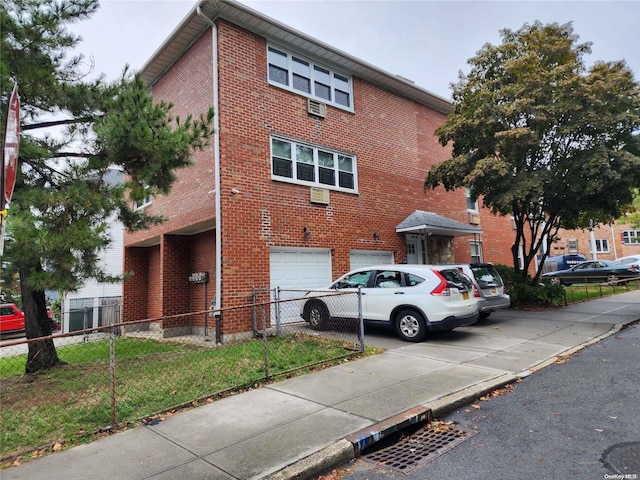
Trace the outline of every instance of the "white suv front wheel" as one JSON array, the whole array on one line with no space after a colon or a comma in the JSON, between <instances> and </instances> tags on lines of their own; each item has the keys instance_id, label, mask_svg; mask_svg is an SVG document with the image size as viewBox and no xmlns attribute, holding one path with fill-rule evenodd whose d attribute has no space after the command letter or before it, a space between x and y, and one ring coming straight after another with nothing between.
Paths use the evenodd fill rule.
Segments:
<instances>
[{"instance_id":1,"label":"white suv front wheel","mask_svg":"<svg viewBox=\"0 0 640 480\"><path fill-rule=\"evenodd\" d=\"M423 340L427 333L426 322L420 313L411 309L403 309L396 315L395 326L397 334L405 341L414 342L419 342Z\"/></svg>"}]
</instances>

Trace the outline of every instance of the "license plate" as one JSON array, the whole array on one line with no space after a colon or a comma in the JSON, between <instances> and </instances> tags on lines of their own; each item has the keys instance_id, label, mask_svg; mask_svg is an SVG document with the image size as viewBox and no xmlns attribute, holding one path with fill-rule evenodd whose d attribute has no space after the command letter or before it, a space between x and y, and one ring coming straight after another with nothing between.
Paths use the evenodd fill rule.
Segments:
<instances>
[{"instance_id":1,"label":"license plate","mask_svg":"<svg viewBox=\"0 0 640 480\"><path fill-rule=\"evenodd\" d=\"M465 300L469 299L469 293L467 292L463 292L462 295L463 299Z\"/></svg>"},{"instance_id":2,"label":"license plate","mask_svg":"<svg viewBox=\"0 0 640 480\"><path fill-rule=\"evenodd\" d=\"M494 295L498 294L498 290L495 288L491 288L490 290L490 294L493 295Z\"/></svg>"}]
</instances>

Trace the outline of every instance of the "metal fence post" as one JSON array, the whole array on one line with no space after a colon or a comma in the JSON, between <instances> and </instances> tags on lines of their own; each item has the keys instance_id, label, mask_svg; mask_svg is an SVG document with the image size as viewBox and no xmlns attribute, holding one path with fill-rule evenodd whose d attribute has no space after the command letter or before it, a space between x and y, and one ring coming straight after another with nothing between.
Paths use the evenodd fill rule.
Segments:
<instances>
[{"instance_id":1,"label":"metal fence post","mask_svg":"<svg viewBox=\"0 0 640 480\"><path fill-rule=\"evenodd\" d=\"M362 308L362 291L361 293L362 288L360 285L358 288L358 303L359 325L359 335L360 349L360 353L363 353L365 348L364 337L363 309Z\"/></svg>"},{"instance_id":2,"label":"metal fence post","mask_svg":"<svg viewBox=\"0 0 640 480\"><path fill-rule=\"evenodd\" d=\"M261 310L262 308L262 331L264 354L264 359L265 379L268 380L269 378L269 368L268 349L267 340L266 317L266 305L263 304Z\"/></svg>"},{"instance_id":3,"label":"metal fence post","mask_svg":"<svg viewBox=\"0 0 640 480\"><path fill-rule=\"evenodd\" d=\"M279 338L281 334L281 315L280 292L280 287L278 286L275 290L275 313L276 329L276 333Z\"/></svg>"},{"instance_id":4,"label":"metal fence post","mask_svg":"<svg viewBox=\"0 0 640 480\"><path fill-rule=\"evenodd\" d=\"M257 319L257 292L255 287L252 287L252 320L253 336L256 337L258 332Z\"/></svg>"},{"instance_id":5,"label":"metal fence post","mask_svg":"<svg viewBox=\"0 0 640 480\"><path fill-rule=\"evenodd\" d=\"M87 306L83 307L83 330L87 330L89 328L88 325L88 314L89 310ZM85 332L83 335L83 343L88 341L88 333Z\"/></svg>"},{"instance_id":6,"label":"metal fence post","mask_svg":"<svg viewBox=\"0 0 640 480\"><path fill-rule=\"evenodd\" d=\"M112 426L117 427L116 398L116 362L115 341L115 337L114 330L112 327L110 330L109 339L110 358L109 363L110 382L111 400L111 418Z\"/></svg>"}]
</instances>

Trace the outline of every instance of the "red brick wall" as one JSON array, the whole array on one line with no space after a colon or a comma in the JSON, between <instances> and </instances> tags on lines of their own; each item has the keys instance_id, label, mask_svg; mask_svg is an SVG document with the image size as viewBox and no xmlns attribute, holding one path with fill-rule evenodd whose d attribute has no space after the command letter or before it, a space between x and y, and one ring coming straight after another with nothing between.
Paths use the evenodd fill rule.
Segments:
<instances>
[{"instance_id":1,"label":"red brick wall","mask_svg":"<svg viewBox=\"0 0 640 480\"><path fill-rule=\"evenodd\" d=\"M440 146L434 134L435 128L444 121L444 115L354 77L355 114L329 106L325 120L307 115L306 98L267 84L266 40L229 24L219 23L220 91L222 208L225 305L244 302L253 286L269 285L269 246L318 247L332 249L334 277L349 270L349 251L355 249L394 251L398 261L406 255L405 237L395 232L395 226L416 209L435 212L468 224L464 191L450 193L441 189L425 193L422 187L429 166L448 158L450 151ZM357 155L359 195L330 191L330 206L310 204L308 188L271 180L270 137L272 133ZM455 254L459 261L469 260L469 237L455 241ZM313 234L306 240L302 232L306 226ZM381 234L378 242L373 241L373 231ZM232 187L241 191L236 196L230 193Z\"/></svg>"},{"instance_id":2,"label":"red brick wall","mask_svg":"<svg viewBox=\"0 0 640 480\"><path fill-rule=\"evenodd\" d=\"M168 220L158 226L125 235L125 245L129 245L195 224L215 219L214 200L212 192L214 188L214 167L213 138L211 144L202 152L198 151L194 153L192 166L177 171L176 180L169 196L153 196L151 205L147 209L150 214L163 216ZM164 100L173 103L172 114L184 120L189 113L196 117L207 112L208 108L213 106L212 79L213 73L211 47L211 33L208 31L187 50L183 56L153 87L153 94L156 101Z\"/></svg>"},{"instance_id":3,"label":"red brick wall","mask_svg":"<svg viewBox=\"0 0 640 480\"><path fill-rule=\"evenodd\" d=\"M148 256L147 273L146 275L148 280L147 301L147 318L158 318L163 315L162 306L162 277L161 254L161 249L159 245L148 248Z\"/></svg>"},{"instance_id":4,"label":"red brick wall","mask_svg":"<svg viewBox=\"0 0 640 480\"><path fill-rule=\"evenodd\" d=\"M215 231L209 231L201 234L188 237L191 256L190 273L195 272L207 272L209 276L209 280L206 285L207 299L206 306L204 303L204 288L202 284L191 284L189 291L190 305L188 311L202 311L210 307L210 303L215 294ZM198 325L204 323L204 317L201 315L196 318Z\"/></svg>"},{"instance_id":5,"label":"red brick wall","mask_svg":"<svg viewBox=\"0 0 640 480\"><path fill-rule=\"evenodd\" d=\"M148 285L149 287L148 274L149 250L145 248L130 247L125 249L123 270L125 274L130 276L123 284L123 305L127 305L123 310L123 321L132 321L144 319L148 317Z\"/></svg>"},{"instance_id":6,"label":"red brick wall","mask_svg":"<svg viewBox=\"0 0 640 480\"><path fill-rule=\"evenodd\" d=\"M423 182L430 166L449 157L450 150L439 145L433 131L445 120L445 115L357 78L353 78L355 113L328 106L325 120L307 114L307 98L267 84L266 39L223 21L218 21L219 91L219 109L220 133L223 308L248 302L253 287L269 286L269 248L273 246L332 248L333 277L348 271L350 249L393 251L398 262L406 256L405 236L395 232L395 226L416 209L434 212L465 223L469 221L464 192L423 191ZM310 188L271 180L270 137L271 133L357 155L358 194L331 191L329 206L310 204ZM126 235L125 242L130 245L213 219L213 151L196 154L194 166L178 172L178 180L169 198L154 198L149 212L168 216L168 221L148 231ZM184 304L171 302L168 296L182 294L189 302L189 308L197 308L199 289L184 285L177 277L202 269L214 269L213 263L197 263L196 259L212 258L214 241L211 233L200 238L188 237L190 243L184 244L175 239L163 242L162 267L149 272L149 312L159 313L155 306L168 314L174 307L187 308ZM177 114L204 112L212 100L211 37L207 31L162 78L154 87L154 97L175 102ZM493 261L504 258L505 250L492 236L500 221L483 214L481 223L484 233L485 259ZM457 237L453 243L456 262L470 261L469 237ZM225 334L247 331L251 320L225 315ZM173 261L190 250L190 263ZM167 297L156 303L153 292L157 289ZM155 250L150 257L149 265L156 265ZM306 239L302 232L305 227L313 233ZM380 233L379 242L373 239L373 232Z\"/></svg>"}]
</instances>

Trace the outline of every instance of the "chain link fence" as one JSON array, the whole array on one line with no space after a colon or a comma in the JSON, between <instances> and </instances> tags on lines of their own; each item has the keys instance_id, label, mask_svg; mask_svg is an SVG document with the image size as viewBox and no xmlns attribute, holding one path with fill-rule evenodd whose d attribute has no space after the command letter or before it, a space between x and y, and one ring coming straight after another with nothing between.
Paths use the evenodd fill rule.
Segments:
<instances>
[{"instance_id":1,"label":"chain link fence","mask_svg":"<svg viewBox=\"0 0 640 480\"><path fill-rule=\"evenodd\" d=\"M206 403L235 392L255 387L276 377L285 378L365 352L358 293L334 294L288 291L277 289L254 289L251 303L218 311L203 311L135 322L121 322L119 302L101 305L100 325L38 339L3 339L0 343L0 436L0 454L3 464L7 465L37 449L55 449L91 440L97 435L132 424L155 422L182 409ZM31 375L24 375L28 352L43 342L49 342L62 363L57 367ZM339 311L351 310L357 317L344 320L327 319L319 324L302 319L312 305L320 302ZM219 327L251 318L251 330L233 341L217 342ZM83 308L83 322L88 312Z\"/></svg>"}]
</instances>

